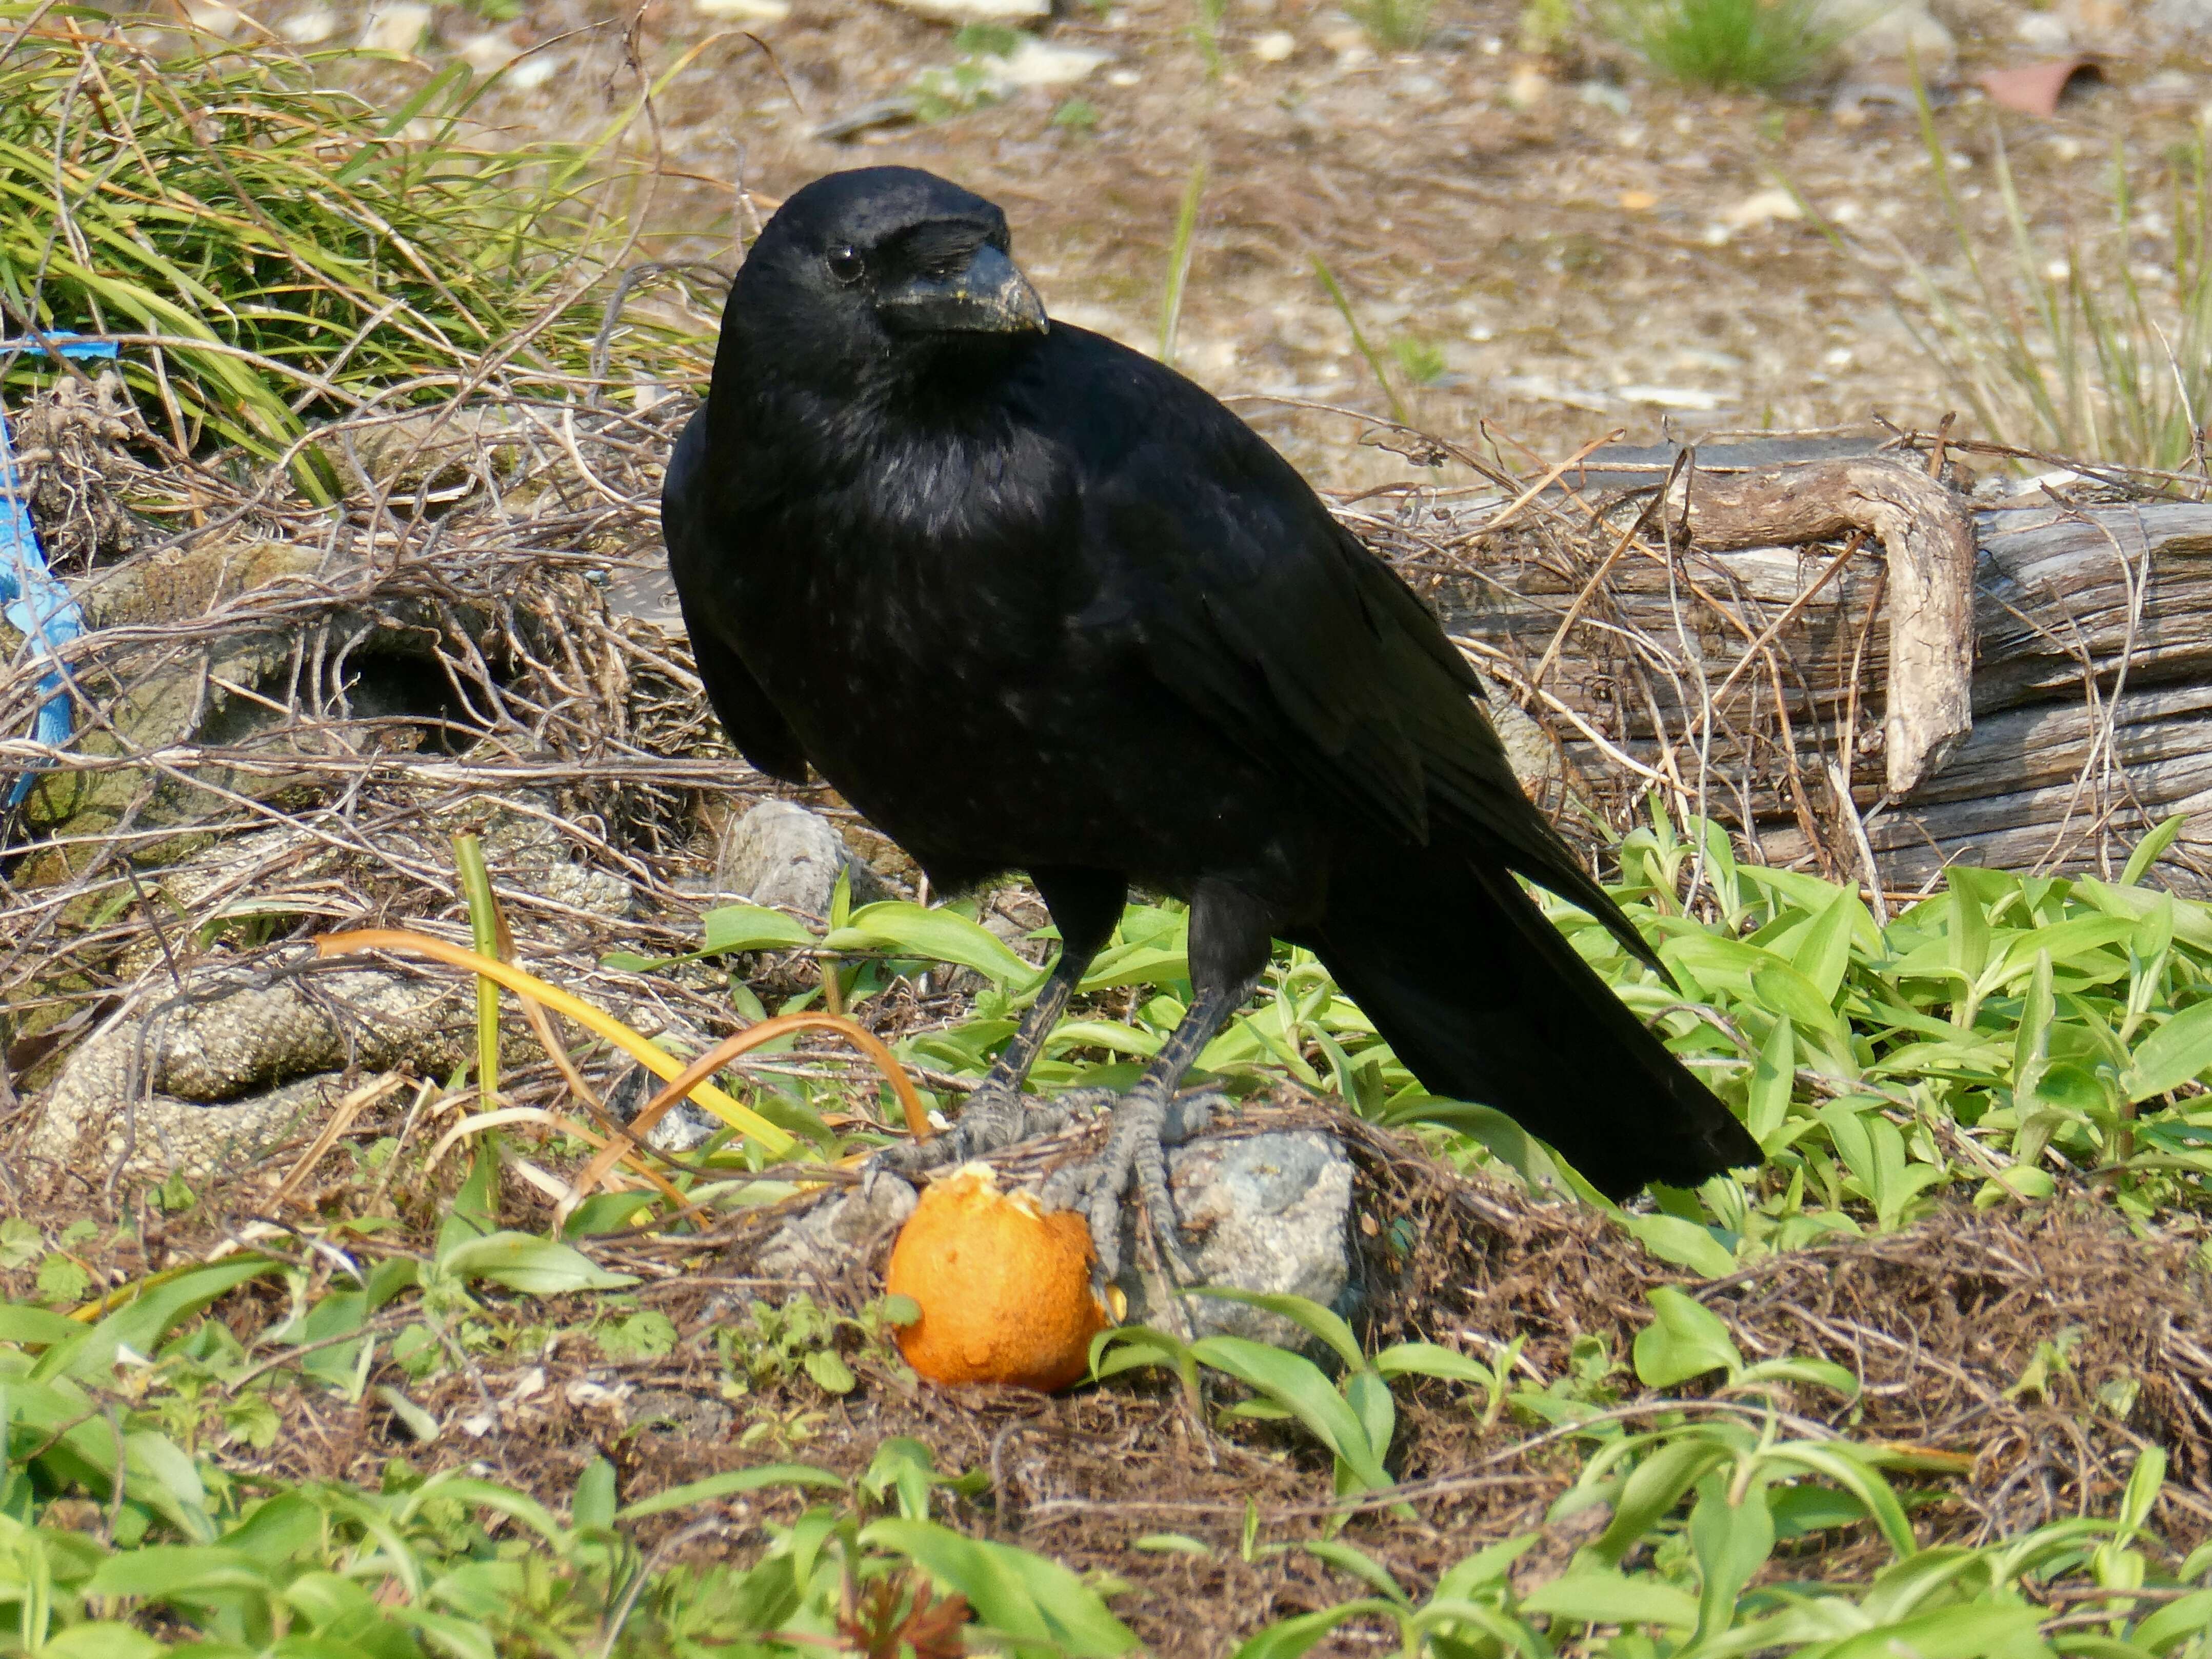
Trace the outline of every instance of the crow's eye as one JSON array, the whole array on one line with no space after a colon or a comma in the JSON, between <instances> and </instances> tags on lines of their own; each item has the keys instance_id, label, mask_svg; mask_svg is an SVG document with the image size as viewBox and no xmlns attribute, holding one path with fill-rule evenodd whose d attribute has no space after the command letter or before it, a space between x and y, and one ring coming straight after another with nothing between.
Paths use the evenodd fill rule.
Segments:
<instances>
[{"instance_id":1,"label":"crow's eye","mask_svg":"<svg viewBox=\"0 0 2212 1659\"><path fill-rule=\"evenodd\" d=\"M850 284L858 281L866 272L865 260L857 250L848 246L841 246L830 248L825 256L828 267L834 278L841 283Z\"/></svg>"}]
</instances>

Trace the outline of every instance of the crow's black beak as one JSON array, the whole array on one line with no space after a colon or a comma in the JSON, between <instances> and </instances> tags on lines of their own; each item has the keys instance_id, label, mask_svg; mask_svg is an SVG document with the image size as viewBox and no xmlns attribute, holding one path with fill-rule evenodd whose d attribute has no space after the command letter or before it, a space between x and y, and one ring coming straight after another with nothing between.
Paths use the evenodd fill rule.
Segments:
<instances>
[{"instance_id":1,"label":"crow's black beak","mask_svg":"<svg viewBox=\"0 0 2212 1659\"><path fill-rule=\"evenodd\" d=\"M988 244L978 247L963 269L945 276L919 276L878 296L878 311L896 328L913 332L1024 333L1046 331L1049 324L1041 300L1006 253Z\"/></svg>"}]
</instances>

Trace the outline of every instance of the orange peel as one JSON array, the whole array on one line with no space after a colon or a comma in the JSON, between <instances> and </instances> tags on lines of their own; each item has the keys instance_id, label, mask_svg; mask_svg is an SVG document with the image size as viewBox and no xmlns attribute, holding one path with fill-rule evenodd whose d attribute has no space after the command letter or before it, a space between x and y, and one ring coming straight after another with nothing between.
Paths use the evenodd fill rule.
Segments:
<instances>
[{"instance_id":1,"label":"orange peel","mask_svg":"<svg viewBox=\"0 0 2212 1659\"><path fill-rule=\"evenodd\" d=\"M1079 1380L1088 1369L1090 1340L1112 1321L1092 1294L1090 1279L1093 1254L1087 1223L1074 1212L1046 1212L1031 1194L1003 1192L988 1166L970 1163L926 1188L894 1244L886 1276L886 1292L911 1298L921 1310L918 1320L896 1333L902 1354L920 1375L943 1384L1004 1383L1052 1393Z\"/></svg>"}]
</instances>

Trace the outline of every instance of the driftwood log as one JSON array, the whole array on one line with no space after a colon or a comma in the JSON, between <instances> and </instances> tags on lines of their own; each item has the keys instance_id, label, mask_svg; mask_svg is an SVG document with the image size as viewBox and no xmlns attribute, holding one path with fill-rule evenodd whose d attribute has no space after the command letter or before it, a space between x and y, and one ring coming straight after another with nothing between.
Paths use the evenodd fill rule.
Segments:
<instances>
[{"instance_id":1,"label":"driftwood log","mask_svg":"<svg viewBox=\"0 0 2212 1659\"><path fill-rule=\"evenodd\" d=\"M1569 475L1535 514L1408 492L1391 514L1370 499L1346 516L1430 595L1482 670L1555 744L1566 789L1621 821L1656 787L1675 810L1701 811L1737 830L1769 861L1873 879L1891 893L1924 890L1954 861L2038 872L2118 871L2135 842L2171 814L2187 820L2160 865L2160 878L2180 890L2212 891L2212 503L2099 487L1979 501L1929 475L1943 470L1940 438L1933 459L1905 443L1868 453L1777 465L1677 459Z\"/></svg>"}]
</instances>

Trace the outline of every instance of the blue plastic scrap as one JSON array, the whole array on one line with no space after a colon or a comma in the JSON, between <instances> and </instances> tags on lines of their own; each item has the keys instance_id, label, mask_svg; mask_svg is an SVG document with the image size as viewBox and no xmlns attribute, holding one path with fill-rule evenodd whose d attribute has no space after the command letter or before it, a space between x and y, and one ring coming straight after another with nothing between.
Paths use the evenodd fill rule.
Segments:
<instances>
[{"instance_id":1,"label":"blue plastic scrap","mask_svg":"<svg viewBox=\"0 0 2212 1659\"><path fill-rule=\"evenodd\" d=\"M67 587L52 574L29 511L4 408L0 406L0 617L24 636L26 654L32 659L55 659L58 647L82 634L84 617ZM45 696L34 717L30 736L41 744L58 749L70 741L75 726L65 674L58 665L39 682ZM114 342L68 335L48 335L44 342L4 342L6 348L40 352L47 343L64 356L82 360L112 359L118 353ZM11 807L25 798L35 779L28 769L17 776L5 799Z\"/></svg>"}]
</instances>

